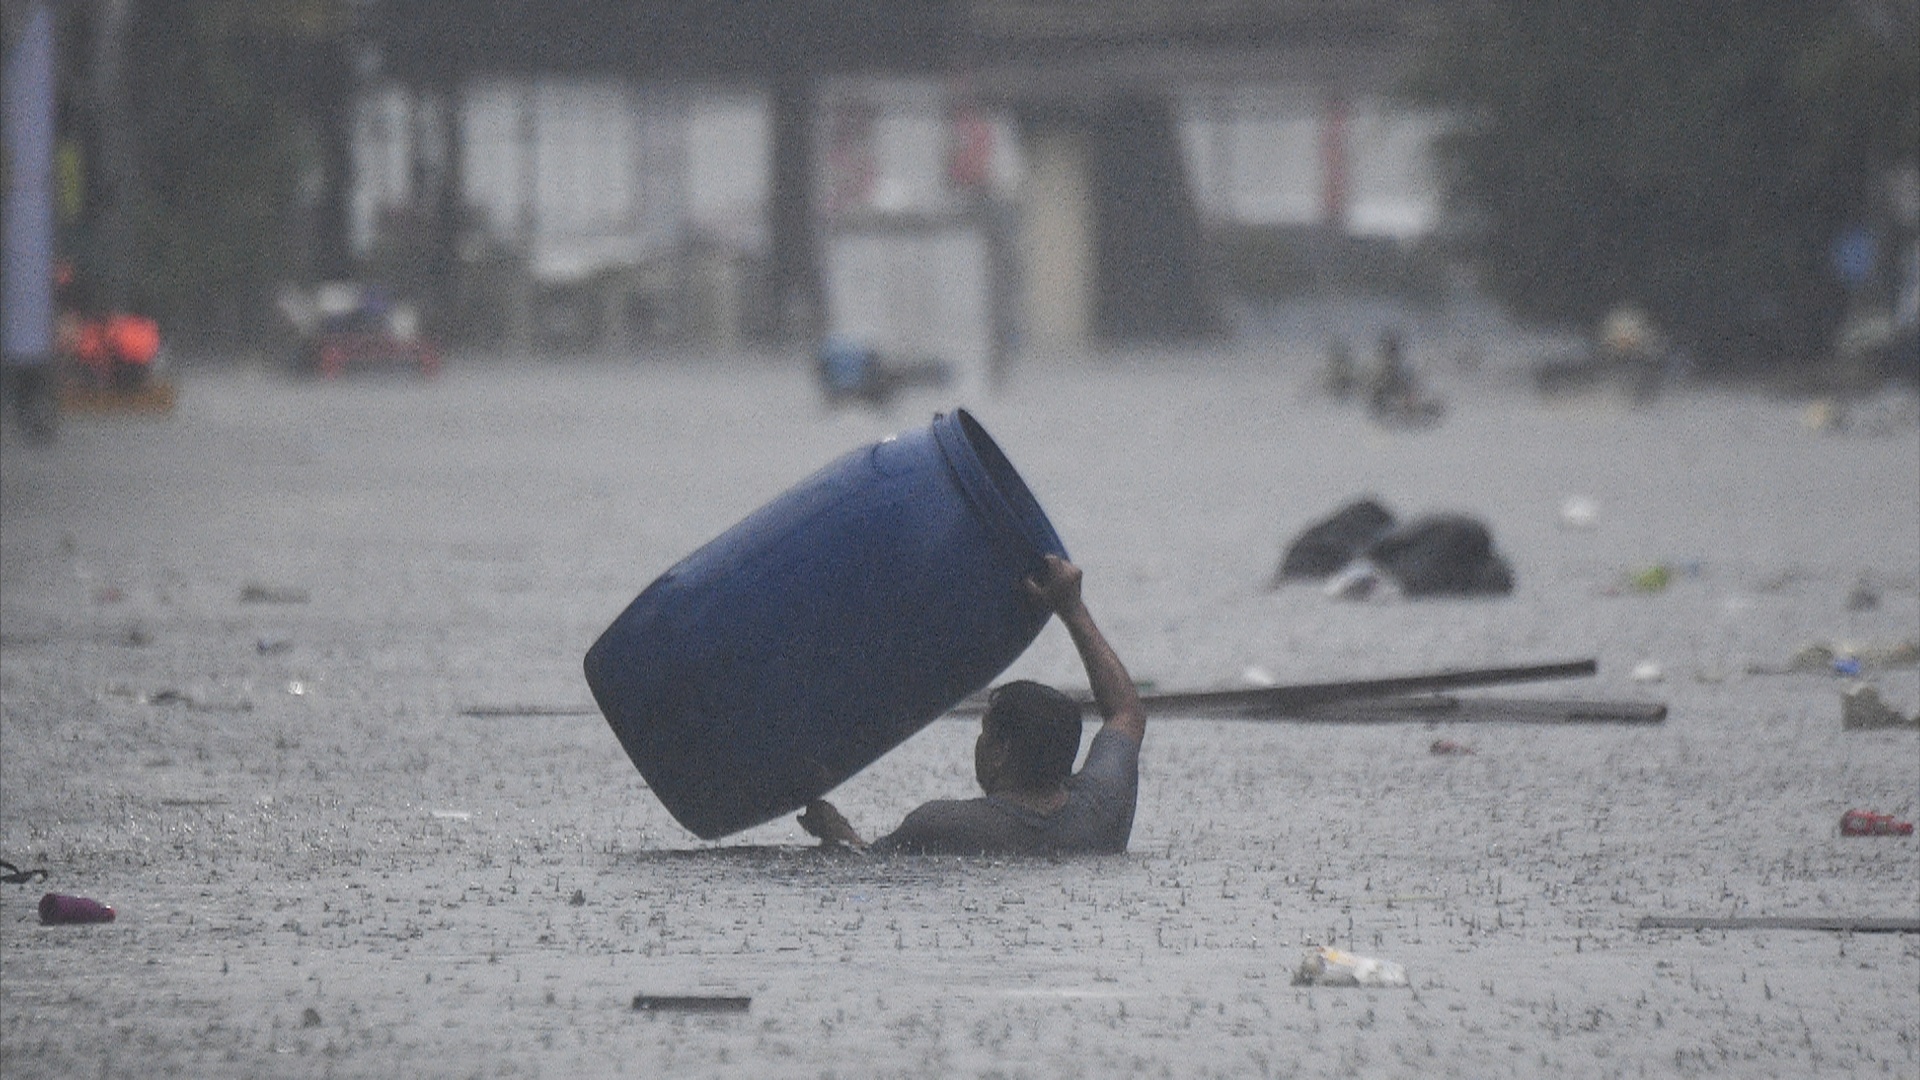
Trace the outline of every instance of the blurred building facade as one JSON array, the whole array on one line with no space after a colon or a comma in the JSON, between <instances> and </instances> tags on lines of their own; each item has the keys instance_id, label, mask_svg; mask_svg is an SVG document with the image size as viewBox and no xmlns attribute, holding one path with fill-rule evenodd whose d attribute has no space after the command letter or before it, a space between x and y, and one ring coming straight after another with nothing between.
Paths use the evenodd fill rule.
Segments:
<instances>
[{"instance_id":1,"label":"blurred building facade","mask_svg":"<svg viewBox=\"0 0 1920 1080\"><path fill-rule=\"evenodd\" d=\"M669 25L667 5L626 5L658 18L648 39L620 49L617 25L591 48L496 50L444 46L457 23L434 30L405 21L408 5L390 0L386 36L377 33L354 109L351 236L361 262L397 275L435 263L418 249L451 234L461 287L450 302L469 337L543 346L622 349L654 341L724 345L838 331L886 338L885 322L954 320L986 334L985 353L1204 336L1219 329L1222 303L1242 275L1225 251L1317 269L1312 255L1356 241L1415 244L1436 226L1438 197L1426 153L1439 121L1396 102L1392 92L1434 11L1430 5L1353 0L1176 4L1154 0L979 0L938 4L715 4L696 19ZM521 13L528 40L564 38L596 5L579 0ZM438 49L431 69L413 51ZM452 205L457 221L430 221Z\"/></svg>"}]
</instances>

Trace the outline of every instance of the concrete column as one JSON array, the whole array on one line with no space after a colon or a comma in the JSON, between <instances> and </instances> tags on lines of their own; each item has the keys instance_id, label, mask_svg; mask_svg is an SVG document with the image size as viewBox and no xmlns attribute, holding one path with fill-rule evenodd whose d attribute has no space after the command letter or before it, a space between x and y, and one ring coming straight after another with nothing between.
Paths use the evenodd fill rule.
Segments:
<instances>
[{"instance_id":1,"label":"concrete column","mask_svg":"<svg viewBox=\"0 0 1920 1080\"><path fill-rule=\"evenodd\" d=\"M534 352L534 325L536 317L537 291L535 272L539 242L539 132L538 117L539 101L537 76L531 73L524 76L521 86L516 128L517 184L516 238L521 262L513 284L508 321L508 337L512 351L529 357Z\"/></svg>"},{"instance_id":2,"label":"concrete column","mask_svg":"<svg viewBox=\"0 0 1920 1080\"><path fill-rule=\"evenodd\" d=\"M1087 135L1079 131L1039 130L1030 135L1027 146L1029 168L1025 183L1019 245L1028 348L1076 350L1088 347L1091 341L1096 261L1090 169L1091 149Z\"/></svg>"}]
</instances>

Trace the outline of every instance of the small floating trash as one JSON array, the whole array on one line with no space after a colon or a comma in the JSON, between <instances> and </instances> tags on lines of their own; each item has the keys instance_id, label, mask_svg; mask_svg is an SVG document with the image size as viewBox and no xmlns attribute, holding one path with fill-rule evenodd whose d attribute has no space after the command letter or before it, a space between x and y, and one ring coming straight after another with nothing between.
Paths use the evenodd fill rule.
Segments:
<instances>
[{"instance_id":1,"label":"small floating trash","mask_svg":"<svg viewBox=\"0 0 1920 1080\"><path fill-rule=\"evenodd\" d=\"M1294 985L1345 986L1376 988L1408 987L1409 981L1404 969L1399 963L1350 953L1322 945L1308 954L1297 969L1292 981Z\"/></svg>"},{"instance_id":2,"label":"small floating trash","mask_svg":"<svg viewBox=\"0 0 1920 1080\"><path fill-rule=\"evenodd\" d=\"M42 923L47 925L68 924L106 923L116 920L116 912L112 907L90 898L48 892L39 901L39 913Z\"/></svg>"},{"instance_id":3,"label":"small floating trash","mask_svg":"<svg viewBox=\"0 0 1920 1080\"><path fill-rule=\"evenodd\" d=\"M1843 814L1840 821L1840 832L1842 836L1909 836L1914 834L1914 825L1910 822L1898 820L1893 815L1858 809L1850 809Z\"/></svg>"}]
</instances>

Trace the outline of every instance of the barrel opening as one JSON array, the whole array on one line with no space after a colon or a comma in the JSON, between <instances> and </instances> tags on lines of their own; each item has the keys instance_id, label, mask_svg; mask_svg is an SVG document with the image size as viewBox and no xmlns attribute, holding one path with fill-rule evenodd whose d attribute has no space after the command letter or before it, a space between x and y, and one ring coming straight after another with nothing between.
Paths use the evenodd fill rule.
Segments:
<instances>
[{"instance_id":1,"label":"barrel opening","mask_svg":"<svg viewBox=\"0 0 1920 1080\"><path fill-rule=\"evenodd\" d=\"M1000 500L1002 508L1019 534L1033 547L1035 556L1049 552L1065 555L1064 547L1036 498L1002 450L979 422L966 409L956 409L954 415L957 427L984 473L989 488Z\"/></svg>"}]
</instances>

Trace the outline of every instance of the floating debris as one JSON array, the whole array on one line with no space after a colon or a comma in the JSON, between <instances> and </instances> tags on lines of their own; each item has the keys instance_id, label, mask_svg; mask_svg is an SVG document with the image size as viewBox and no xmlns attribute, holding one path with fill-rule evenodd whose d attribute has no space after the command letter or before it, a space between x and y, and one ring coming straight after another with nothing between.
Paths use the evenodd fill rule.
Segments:
<instances>
[{"instance_id":1,"label":"floating debris","mask_svg":"<svg viewBox=\"0 0 1920 1080\"><path fill-rule=\"evenodd\" d=\"M1403 967L1395 962L1354 954L1323 945L1309 953L1302 961L1292 980L1293 985L1345 986L1379 988L1407 987L1409 982Z\"/></svg>"},{"instance_id":2,"label":"floating debris","mask_svg":"<svg viewBox=\"0 0 1920 1080\"><path fill-rule=\"evenodd\" d=\"M1842 836L1856 837L1867 836L1909 836L1914 834L1914 825L1910 822L1897 820L1891 814L1855 809L1845 811L1840 820L1840 832Z\"/></svg>"},{"instance_id":3,"label":"floating debris","mask_svg":"<svg viewBox=\"0 0 1920 1080\"><path fill-rule=\"evenodd\" d=\"M270 586L257 583L250 583L243 586L240 595L241 602L252 603L283 604L303 604L310 602L310 594L306 589Z\"/></svg>"},{"instance_id":4,"label":"floating debris","mask_svg":"<svg viewBox=\"0 0 1920 1080\"><path fill-rule=\"evenodd\" d=\"M1634 591L1651 594L1664 591L1672 582L1673 572L1671 567L1663 563L1645 567L1629 572L1625 583Z\"/></svg>"},{"instance_id":5,"label":"floating debris","mask_svg":"<svg viewBox=\"0 0 1920 1080\"><path fill-rule=\"evenodd\" d=\"M1366 559L1359 559L1327 580L1323 588L1324 594L1334 599L1363 600L1371 598L1377 591L1387 596L1394 590L1382 588L1384 580L1376 567Z\"/></svg>"},{"instance_id":6,"label":"floating debris","mask_svg":"<svg viewBox=\"0 0 1920 1080\"><path fill-rule=\"evenodd\" d=\"M530 717L595 716L600 714L598 708L591 705L566 705L513 704L509 705L473 705L462 709L459 715L478 718L499 717Z\"/></svg>"},{"instance_id":7,"label":"floating debris","mask_svg":"<svg viewBox=\"0 0 1920 1080\"><path fill-rule=\"evenodd\" d=\"M1756 664L1748 666L1748 673L1766 675L1817 673L1829 673L1856 676L1878 670L1920 666L1920 639L1909 639L1889 645L1879 645L1845 642L1814 642L1804 646L1784 665L1771 666Z\"/></svg>"},{"instance_id":8,"label":"floating debris","mask_svg":"<svg viewBox=\"0 0 1920 1080\"><path fill-rule=\"evenodd\" d=\"M1513 585L1512 565L1494 547L1491 531L1483 521L1461 513L1435 513L1402 523L1374 499L1362 498L1346 505L1330 517L1312 525L1290 542L1269 582L1269 590L1297 580L1320 580L1326 596L1361 601L1384 590L1409 598L1444 596L1499 596L1511 593Z\"/></svg>"},{"instance_id":9,"label":"floating debris","mask_svg":"<svg viewBox=\"0 0 1920 1080\"><path fill-rule=\"evenodd\" d=\"M113 922L117 915L113 908L90 898L48 892L39 901L39 914L43 924L80 924Z\"/></svg>"},{"instance_id":10,"label":"floating debris","mask_svg":"<svg viewBox=\"0 0 1920 1080\"><path fill-rule=\"evenodd\" d=\"M236 713L252 711L252 702L244 699L235 701L201 701L185 691L168 688L146 694L132 695L136 700L144 704L159 706L178 706L201 712ZM129 696L115 691L119 696Z\"/></svg>"},{"instance_id":11,"label":"floating debris","mask_svg":"<svg viewBox=\"0 0 1920 1080\"><path fill-rule=\"evenodd\" d=\"M1645 916L1639 922L1638 929L1721 930L1769 929L1836 931L1850 933L1920 933L1920 919L1898 918L1826 916L1763 916L1685 917Z\"/></svg>"},{"instance_id":12,"label":"floating debris","mask_svg":"<svg viewBox=\"0 0 1920 1080\"><path fill-rule=\"evenodd\" d=\"M1244 669L1241 676L1242 685L1253 687L1270 687L1278 685L1278 679L1262 666L1252 665Z\"/></svg>"},{"instance_id":13,"label":"floating debris","mask_svg":"<svg viewBox=\"0 0 1920 1080\"><path fill-rule=\"evenodd\" d=\"M28 883L36 879L43 881L48 878L48 871L42 868L34 868L23 870L11 862L4 860L0 860L0 883L11 884L23 884Z\"/></svg>"},{"instance_id":14,"label":"floating debris","mask_svg":"<svg viewBox=\"0 0 1920 1080\"><path fill-rule=\"evenodd\" d=\"M1870 582L1863 578L1854 585L1846 600L1846 608L1850 611L1867 611L1877 609L1880 604L1880 595Z\"/></svg>"},{"instance_id":15,"label":"floating debris","mask_svg":"<svg viewBox=\"0 0 1920 1080\"><path fill-rule=\"evenodd\" d=\"M633 999L632 1010L642 1012L664 1011L717 1013L722 1012L744 1012L749 1009L751 998L744 996L670 995L638 994Z\"/></svg>"},{"instance_id":16,"label":"floating debris","mask_svg":"<svg viewBox=\"0 0 1920 1080\"><path fill-rule=\"evenodd\" d=\"M1588 497L1575 495L1562 500L1559 510L1559 520L1563 527L1579 530L1587 530L1595 527L1599 514L1599 507L1596 501Z\"/></svg>"},{"instance_id":17,"label":"floating debris","mask_svg":"<svg viewBox=\"0 0 1920 1080\"><path fill-rule=\"evenodd\" d=\"M1920 713L1909 719L1885 703L1872 685L1863 683L1851 687L1842 694L1842 728L1846 730L1866 730L1908 728L1920 729Z\"/></svg>"}]
</instances>

